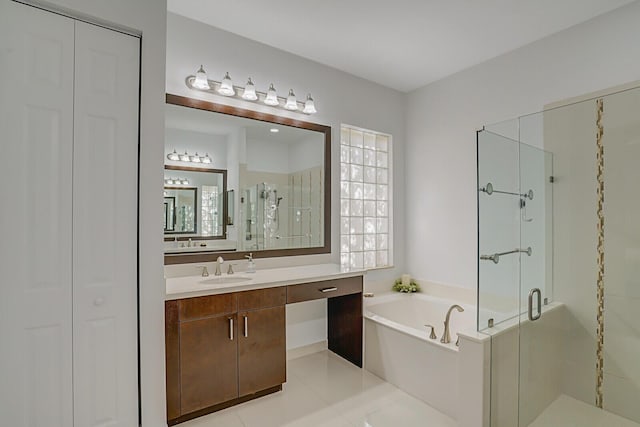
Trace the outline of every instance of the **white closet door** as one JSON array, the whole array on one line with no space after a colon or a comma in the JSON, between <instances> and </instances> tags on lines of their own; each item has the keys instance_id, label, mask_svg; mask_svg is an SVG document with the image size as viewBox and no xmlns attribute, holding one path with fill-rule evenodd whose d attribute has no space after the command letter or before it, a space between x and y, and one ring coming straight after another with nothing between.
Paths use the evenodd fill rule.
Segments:
<instances>
[{"instance_id":1,"label":"white closet door","mask_svg":"<svg viewBox=\"0 0 640 427\"><path fill-rule=\"evenodd\" d=\"M139 39L92 25L76 22L75 69L75 110L73 195L74 355L74 410L76 427L110 426L129 427L137 425L138 415L137 334L137 176L138 152Z\"/></svg>"},{"instance_id":2,"label":"white closet door","mask_svg":"<svg viewBox=\"0 0 640 427\"><path fill-rule=\"evenodd\" d=\"M15 427L67 427L73 424L72 391L72 202L71 198L72 168L74 24L72 20L48 13L7 0L0 0L0 195L0 341L0 425Z\"/></svg>"}]
</instances>

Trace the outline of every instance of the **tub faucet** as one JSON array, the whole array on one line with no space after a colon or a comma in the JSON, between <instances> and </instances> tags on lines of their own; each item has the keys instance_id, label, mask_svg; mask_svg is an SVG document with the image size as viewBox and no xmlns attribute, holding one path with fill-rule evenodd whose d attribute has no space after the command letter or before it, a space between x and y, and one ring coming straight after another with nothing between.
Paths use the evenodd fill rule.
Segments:
<instances>
[{"instance_id":1,"label":"tub faucet","mask_svg":"<svg viewBox=\"0 0 640 427\"><path fill-rule=\"evenodd\" d=\"M463 312L464 308L456 304L451 306L447 312L446 317L444 323L444 332L440 342L446 344L451 342L450 331L450 318L451 312L455 309L459 312Z\"/></svg>"}]
</instances>

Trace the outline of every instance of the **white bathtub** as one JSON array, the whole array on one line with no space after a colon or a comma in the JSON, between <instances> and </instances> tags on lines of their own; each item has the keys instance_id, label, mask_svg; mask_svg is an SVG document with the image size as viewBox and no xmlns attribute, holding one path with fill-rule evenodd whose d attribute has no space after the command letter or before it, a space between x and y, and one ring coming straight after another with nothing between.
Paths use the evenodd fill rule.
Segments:
<instances>
[{"instance_id":1,"label":"white bathtub","mask_svg":"<svg viewBox=\"0 0 640 427\"><path fill-rule=\"evenodd\" d=\"M458 419L459 401L459 353L455 343L458 331L476 331L476 308L467 304L423 294L406 294L392 293L365 299L365 365L366 369L453 418ZM448 308L455 303L460 305L466 310L461 313L454 310L451 315L450 324L451 344L444 344L440 342L444 329L444 321ZM437 339L429 339L429 329L422 325L429 324L436 326Z\"/></svg>"}]
</instances>

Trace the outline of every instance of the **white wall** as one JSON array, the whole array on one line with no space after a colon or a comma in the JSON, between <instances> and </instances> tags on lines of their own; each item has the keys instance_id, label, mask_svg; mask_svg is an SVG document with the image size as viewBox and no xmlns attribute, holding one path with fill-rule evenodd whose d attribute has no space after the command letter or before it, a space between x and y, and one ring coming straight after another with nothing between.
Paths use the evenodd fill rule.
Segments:
<instances>
[{"instance_id":1,"label":"white wall","mask_svg":"<svg viewBox=\"0 0 640 427\"><path fill-rule=\"evenodd\" d=\"M406 254L406 268L417 278L475 289L477 272L476 167L475 131L484 125L541 110L545 104L570 97L635 80L640 77L640 57L637 53L637 42L640 38L640 1L627 6L424 87L409 94L406 112L406 182L407 206L405 213L407 235ZM396 223L402 222L397 209Z\"/></svg>"},{"instance_id":2,"label":"white wall","mask_svg":"<svg viewBox=\"0 0 640 427\"><path fill-rule=\"evenodd\" d=\"M401 93L285 52L204 24L170 13L168 19L166 92L174 94L234 105L328 125L332 127L332 215L332 261L339 263L339 210L334 208L339 205L339 157L340 124L345 123L393 135L394 147L394 208L397 213L404 209L404 111L406 96ZM194 74L200 64L204 65L210 79L218 80L228 71L238 85L243 85L250 75L259 90L264 90L272 81L279 92L283 96L291 87L301 98L309 91L314 97L318 114L308 116L262 105L190 90L185 86L185 77ZM394 251L396 268L374 272L368 275L368 281L378 281L387 285L404 270L404 224L401 217L394 225Z\"/></svg>"}]
</instances>

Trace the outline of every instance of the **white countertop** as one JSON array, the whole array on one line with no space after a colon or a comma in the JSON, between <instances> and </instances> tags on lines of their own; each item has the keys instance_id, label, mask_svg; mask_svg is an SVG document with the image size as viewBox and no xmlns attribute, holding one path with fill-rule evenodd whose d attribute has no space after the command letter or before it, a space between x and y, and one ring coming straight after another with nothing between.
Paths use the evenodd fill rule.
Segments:
<instances>
[{"instance_id":1,"label":"white countertop","mask_svg":"<svg viewBox=\"0 0 640 427\"><path fill-rule=\"evenodd\" d=\"M300 266L257 270L256 273L239 272L232 275L223 274L222 276L215 276L211 271L209 277L195 276L178 277L165 279L166 283L166 300L171 300L249 290L281 286L364 275L364 270L344 268L337 264L319 264ZM237 283L204 284L203 281L220 278L227 278L236 279L244 278L248 280Z\"/></svg>"}]
</instances>

